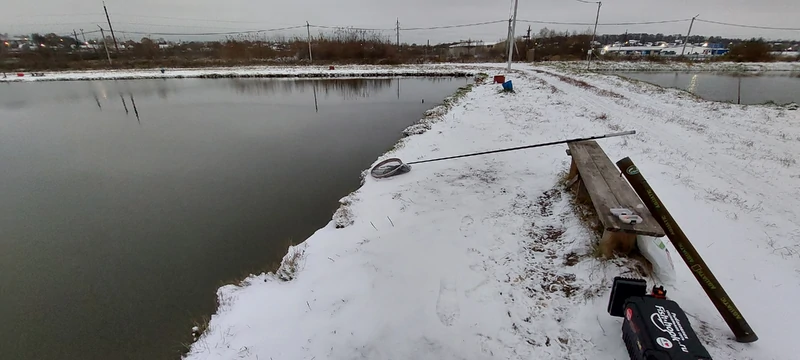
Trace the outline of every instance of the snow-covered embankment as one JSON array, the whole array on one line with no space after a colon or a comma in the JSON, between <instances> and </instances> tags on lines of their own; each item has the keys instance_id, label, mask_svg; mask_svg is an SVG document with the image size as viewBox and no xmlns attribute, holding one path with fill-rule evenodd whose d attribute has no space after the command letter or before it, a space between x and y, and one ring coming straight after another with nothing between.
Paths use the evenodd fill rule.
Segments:
<instances>
[{"instance_id":1,"label":"snow-covered embankment","mask_svg":"<svg viewBox=\"0 0 800 360\"><path fill-rule=\"evenodd\" d=\"M345 199L334 220L302 244L291 248L278 275L264 273L218 290L220 306L204 335L190 348L188 359L581 359L606 360L626 358L618 320L604 312L611 279L623 273L634 276L626 259L603 261L594 256L595 235L582 224L558 181L568 166L565 145L419 165L409 173L382 181L366 177L363 186ZM703 256L762 340L748 346L731 341L728 329L686 267L679 262L677 286L667 291L690 315L693 326L716 359L795 359L800 347L791 330L800 319L795 303L800 291L800 212L795 199L800 198L800 169L795 158L800 151L800 112L765 106L742 106L701 101L682 92L597 74L564 75L549 67L512 73L516 94L499 93L497 85L478 85L424 133L406 138L388 155L408 161L632 129L637 135L600 141L612 160L631 156Z\"/></svg>"},{"instance_id":2,"label":"snow-covered embankment","mask_svg":"<svg viewBox=\"0 0 800 360\"><path fill-rule=\"evenodd\" d=\"M444 65L404 65L392 66L370 65L349 65L335 66L333 70L326 66L308 66L258 66L203 68L189 68L167 69L162 73L160 69L130 69L108 70L64 71L45 72L40 76L33 76L29 73L24 73L21 77L14 73L6 73L6 77L0 77L0 82L106 80L159 79L192 78L295 78L299 77L310 78L375 77L398 76L463 76L476 74L473 67L455 67Z\"/></svg>"},{"instance_id":3,"label":"snow-covered embankment","mask_svg":"<svg viewBox=\"0 0 800 360\"><path fill-rule=\"evenodd\" d=\"M800 71L800 62L794 61L785 61L753 63L723 61L713 62L680 62L676 61L662 62L638 61L594 61L591 65L592 71L613 72L638 71L653 71L657 72L666 71L719 72L753 72L776 71ZM549 64L565 69L569 69L582 70L586 68L586 62L554 62Z\"/></svg>"}]
</instances>

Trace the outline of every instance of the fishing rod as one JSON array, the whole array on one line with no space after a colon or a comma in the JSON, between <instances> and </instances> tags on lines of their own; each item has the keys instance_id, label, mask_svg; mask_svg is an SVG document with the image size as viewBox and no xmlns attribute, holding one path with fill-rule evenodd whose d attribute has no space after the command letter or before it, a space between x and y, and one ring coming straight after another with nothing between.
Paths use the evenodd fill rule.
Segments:
<instances>
[{"instance_id":1,"label":"fishing rod","mask_svg":"<svg viewBox=\"0 0 800 360\"><path fill-rule=\"evenodd\" d=\"M377 179L386 178L410 172L411 168L410 165L420 164L462 158L492 154L533 148L549 146L573 142L594 140L613 137L632 135L636 133L635 129L627 131L588 137L563 140L501 149L451 156L431 159L414 161L406 163L398 158L390 158L382 161L375 165L370 171L372 176Z\"/></svg>"}]
</instances>

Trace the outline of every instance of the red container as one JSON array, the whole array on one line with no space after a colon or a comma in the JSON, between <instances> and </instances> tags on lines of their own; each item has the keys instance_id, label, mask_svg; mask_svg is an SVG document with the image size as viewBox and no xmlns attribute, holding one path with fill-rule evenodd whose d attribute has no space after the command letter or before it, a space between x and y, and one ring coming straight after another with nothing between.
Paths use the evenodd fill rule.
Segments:
<instances>
[{"instance_id":1,"label":"red container","mask_svg":"<svg viewBox=\"0 0 800 360\"><path fill-rule=\"evenodd\" d=\"M17 73L17 76L20 77L24 77L24 73Z\"/></svg>"},{"instance_id":2,"label":"red container","mask_svg":"<svg viewBox=\"0 0 800 360\"><path fill-rule=\"evenodd\" d=\"M330 67L329 65L329 70L335 70L335 68L332 64Z\"/></svg>"},{"instance_id":3,"label":"red container","mask_svg":"<svg viewBox=\"0 0 800 360\"><path fill-rule=\"evenodd\" d=\"M501 84L505 82L505 76L503 75L495 75L494 78L494 83L501 83Z\"/></svg>"}]
</instances>

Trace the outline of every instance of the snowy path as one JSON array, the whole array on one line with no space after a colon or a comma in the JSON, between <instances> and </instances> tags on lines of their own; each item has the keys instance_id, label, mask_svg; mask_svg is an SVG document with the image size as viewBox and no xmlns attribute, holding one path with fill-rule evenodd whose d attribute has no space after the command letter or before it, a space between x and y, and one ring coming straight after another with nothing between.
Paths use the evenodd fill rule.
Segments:
<instances>
[{"instance_id":1,"label":"snowy path","mask_svg":"<svg viewBox=\"0 0 800 360\"><path fill-rule=\"evenodd\" d=\"M225 286L219 292L221 306L203 337L193 345L188 359L626 359L618 321L605 312L610 279L624 273L635 276L623 260L600 261L591 255L595 236L580 223L566 193L556 184L570 162L561 146L419 165L406 175L380 181L368 178L335 217L347 227L337 229L333 221L287 255L283 273L295 277L287 282L265 274L249 278L244 286ZM800 348L791 330L800 318L794 307L800 284L800 215L795 204L800 191L800 168L794 159L800 148L800 112L755 106L745 107L699 101L686 94L603 75L565 74L543 67L512 74L517 94L499 94L497 85L479 85L427 132L404 139L402 148L390 154L408 161L636 128L636 136L600 140L612 160L631 156L699 250L762 340L745 346L729 339L730 332L686 267L678 263L678 287L668 293L690 314L694 327L716 359L793 359Z\"/></svg>"}]
</instances>

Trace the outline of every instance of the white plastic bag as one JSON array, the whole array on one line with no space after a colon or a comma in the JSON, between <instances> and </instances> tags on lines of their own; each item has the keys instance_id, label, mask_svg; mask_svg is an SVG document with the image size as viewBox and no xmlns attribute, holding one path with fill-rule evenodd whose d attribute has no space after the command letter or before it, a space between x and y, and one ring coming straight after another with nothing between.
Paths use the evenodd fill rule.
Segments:
<instances>
[{"instance_id":1,"label":"white plastic bag","mask_svg":"<svg viewBox=\"0 0 800 360\"><path fill-rule=\"evenodd\" d=\"M673 286L676 280L675 269L670 252L662 239L648 236L637 236L637 246L644 257L653 264L654 280L659 283L665 285Z\"/></svg>"}]
</instances>

